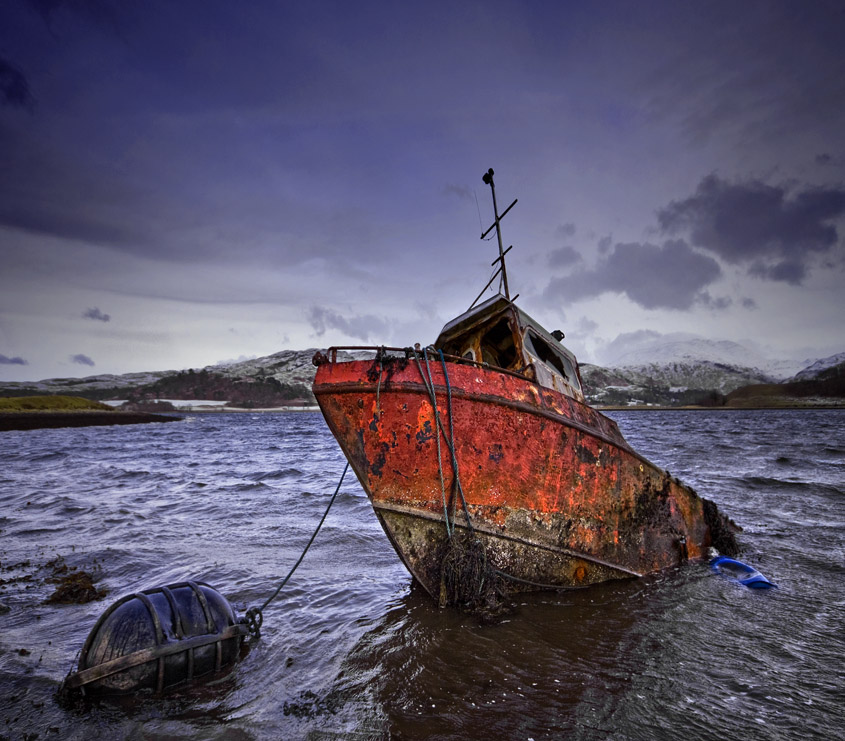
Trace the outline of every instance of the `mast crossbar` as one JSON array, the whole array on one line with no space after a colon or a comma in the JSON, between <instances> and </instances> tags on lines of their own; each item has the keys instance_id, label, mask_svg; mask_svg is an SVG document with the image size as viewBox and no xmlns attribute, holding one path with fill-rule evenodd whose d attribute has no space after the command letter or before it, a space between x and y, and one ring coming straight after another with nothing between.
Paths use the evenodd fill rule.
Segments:
<instances>
[{"instance_id":1,"label":"mast crossbar","mask_svg":"<svg viewBox=\"0 0 845 741\"><path fill-rule=\"evenodd\" d=\"M506 299L510 301L510 297L508 283L506 267L504 256L506 252L503 247L500 223L501 219L517 203L517 199L500 215L498 211L495 189L493 178L494 172L491 167L483 176L482 181L491 187L495 220L493 225L485 232L482 235L482 239L495 227L498 241L500 269Z\"/></svg>"}]
</instances>

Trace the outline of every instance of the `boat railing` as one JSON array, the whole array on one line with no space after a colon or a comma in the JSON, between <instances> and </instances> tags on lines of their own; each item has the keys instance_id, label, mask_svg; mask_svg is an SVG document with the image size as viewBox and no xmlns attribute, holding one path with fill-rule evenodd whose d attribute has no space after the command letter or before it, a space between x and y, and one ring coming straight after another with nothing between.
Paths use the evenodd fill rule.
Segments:
<instances>
[{"instance_id":1,"label":"boat railing","mask_svg":"<svg viewBox=\"0 0 845 741\"><path fill-rule=\"evenodd\" d=\"M415 348L409 347L368 346L331 346L326 350L327 356L318 351L315 355L313 361L317 366L327 363L334 364L338 362L337 357L338 351L353 352L374 352L374 359L378 359L380 352L383 358L386 353L398 354L409 360L414 356ZM455 364L466 365L497 371L529 382L536 383L536 378L529 374L537 375L532 363L517 371L493 365L489 363L477 361L473 359L443 353L444 360ZM423 351L419 348L415 349L418 355ZM440 357L439 351L436 358Z\"/></svg>"}]
</instances>

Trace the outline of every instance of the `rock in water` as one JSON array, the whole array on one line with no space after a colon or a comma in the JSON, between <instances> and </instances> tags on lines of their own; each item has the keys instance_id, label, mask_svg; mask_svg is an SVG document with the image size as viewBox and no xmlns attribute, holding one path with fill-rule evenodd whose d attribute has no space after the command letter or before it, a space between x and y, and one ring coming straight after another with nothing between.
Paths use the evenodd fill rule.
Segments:
<instances>
[{"instance_id":1,"label":"rock in water","mask_svg":"<svg viewBox=\"0 0 845 741\"><path fill-rule=\"evenodd\" d=\"M207 584L187 581L125 596L108 608L91 631L81 651L77 671L70 674L62 684L62 691L80 690L102 694L124 694L147 688L158 692L195 679L215 677L232 668L238 659L247 629L246 625L238 621L232 606L221 594Z\"/></svg>"}]
</instances>

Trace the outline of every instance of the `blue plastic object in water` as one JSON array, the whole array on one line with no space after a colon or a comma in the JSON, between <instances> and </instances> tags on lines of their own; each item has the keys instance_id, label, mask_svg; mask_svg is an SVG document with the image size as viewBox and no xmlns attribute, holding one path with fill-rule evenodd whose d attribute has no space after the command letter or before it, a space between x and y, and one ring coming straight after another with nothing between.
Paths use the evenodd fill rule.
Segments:
<instances>
[{"instance_id":1,"label":"blue plastic object in water","mask_svg":"<svg viewBox=\"0 0 845 741\"><path fill-rule=\"evenodd\" d=\"M747 587L757 589L762 589L777 588L777 585L770 581L762 574L757 570L751 566L742 562L728 557L720 556L711 560L710 564L714 571L725 575L736 580L741 584Z\"/></svg>"}]
</instances>

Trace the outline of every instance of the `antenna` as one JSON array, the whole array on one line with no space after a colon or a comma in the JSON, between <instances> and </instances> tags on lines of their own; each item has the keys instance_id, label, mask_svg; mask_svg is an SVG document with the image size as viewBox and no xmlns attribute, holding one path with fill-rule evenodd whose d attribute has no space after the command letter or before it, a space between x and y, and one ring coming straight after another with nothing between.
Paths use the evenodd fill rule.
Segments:
<instances>
[{"instance_id":1,"label":"antenna","mask_svg":"<svg viewBox=\"0 0 845 741\"><path fill-rule=\"evenodd\" d=\"M495 226L498 240L499 256L493 264L497 262L501 263L499 270L501 271L506 300L510 301L510 299L505 260L505 253L511 249L511 247L504 251L501 233L500 221L510 210L517 202L516 198L500 216L498 212L494 182L493 179L494 172L491 167L483 176L483 182L491 187L493 202L495 220L493 225L481 234L482 241Z\"/></svg>"}]
</instances>

